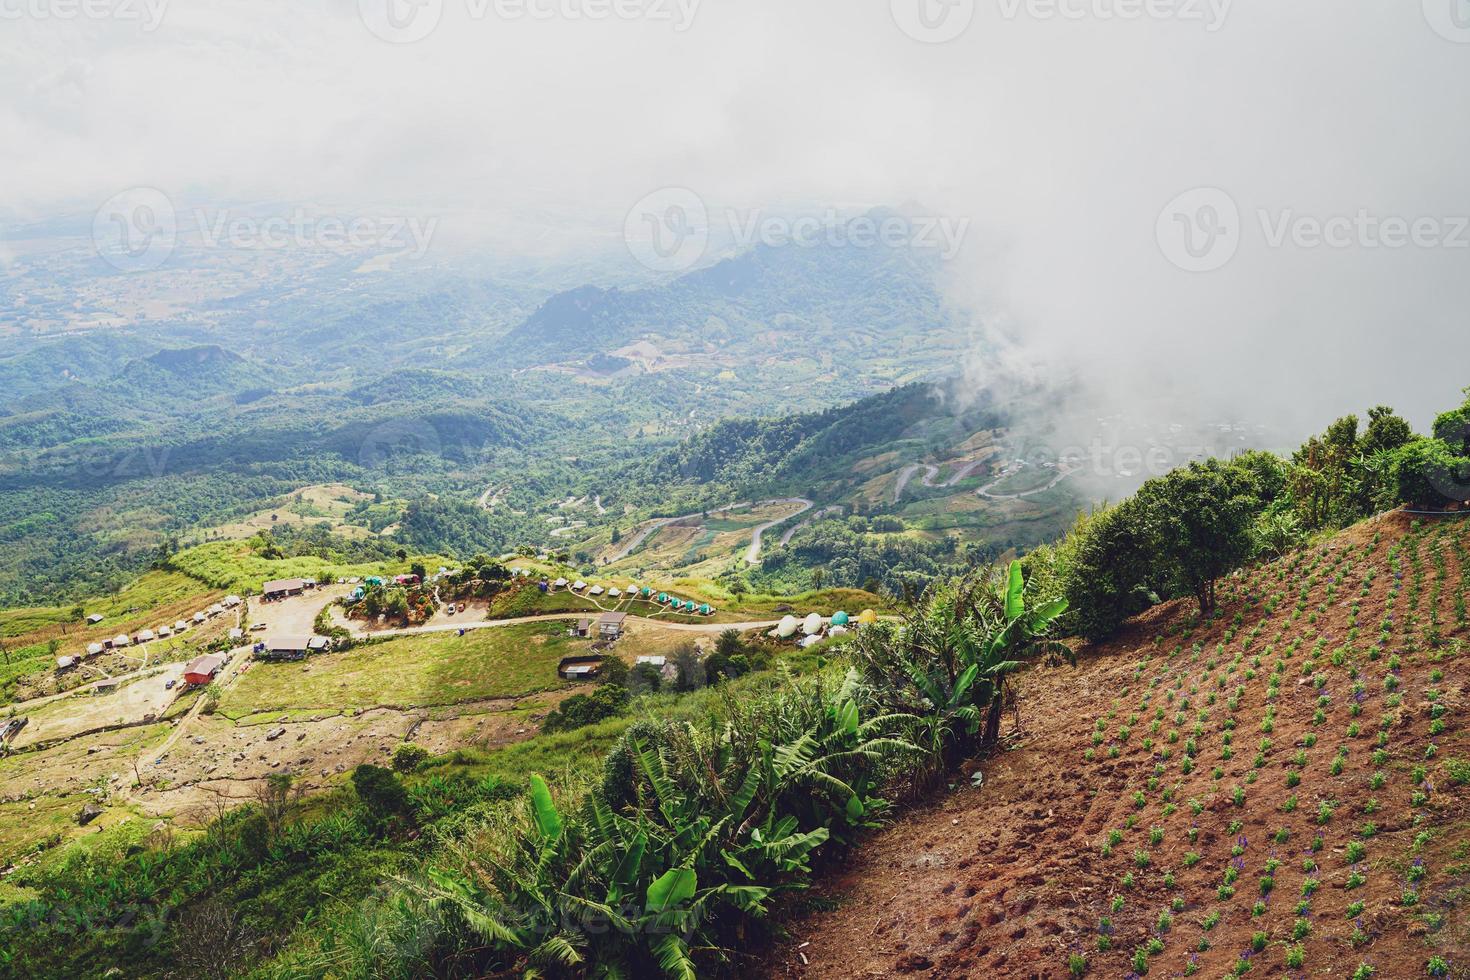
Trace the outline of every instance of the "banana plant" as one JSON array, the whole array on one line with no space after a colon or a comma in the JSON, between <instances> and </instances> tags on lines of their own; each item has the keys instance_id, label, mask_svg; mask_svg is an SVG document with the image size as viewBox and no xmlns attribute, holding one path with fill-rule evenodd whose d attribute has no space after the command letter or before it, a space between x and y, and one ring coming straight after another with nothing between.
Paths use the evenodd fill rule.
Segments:
<instances>
[{"instance_id":1,"label":"banana plant","mask_svg":"<svg viewBox=\"0 0 1470 980\"><path fill-rule=\"evenodd\" d=\"M1043 654L1055 654L1075 664L1075 654L1071 648L1050 636L1054 624L1068 609L1066 598L1053 599L1028 608L1025 595L1025 583L1021 563L1012 560L999 599L1003 610L1004 624L990 634L983 646L979 662L980 674L990 686L990 699L983 744L992 744L998 739L1007 680L1027 660Z\"/></svg>"},{"instance_id":2,"label":"banana plant","mask_svg":"<svg viewBox=\"0 0 1470 980\"><path fill-rule=\"evenodd\" d=\"M831 839L832 828L852 829L882 810L875 792L884 759L916 748L886 734L894 717L862 720L852 676L835 700L824 702L813 723L791 737L758 739L752 753L728 728L723 738L704 740L688 725L674 727L698 758L674 761L667 746L633 736L629 741L641 788L638 802L615 812L600 794L589 794L579 809L564 816L542 777L532 776L525 819L506 854L475 856L468 872L432 871L428 891L433 901L457 909L468 928L532 975L582 973L606 977L662 976L693 980L698 956L718 959L736 944L743 923L766 914L769 897L781 890L806 887L814 852ZM782 725L774 722L764 734L781 736Z\"/></svg>"}]
</instances>

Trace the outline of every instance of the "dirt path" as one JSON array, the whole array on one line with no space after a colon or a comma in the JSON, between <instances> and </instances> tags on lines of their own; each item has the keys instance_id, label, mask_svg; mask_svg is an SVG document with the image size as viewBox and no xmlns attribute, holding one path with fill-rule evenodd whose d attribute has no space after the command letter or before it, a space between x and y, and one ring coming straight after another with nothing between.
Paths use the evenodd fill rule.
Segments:
<instances>
[{"instance_id":1,"label":"dirt path","mask_svg":"<svg viewBox=\"0 0 1470 980\"><path fill-rule=\"evenodd\" d=\"M746 552L745 560L748 565L759 564L762 545L762 537L765 532L776 526L800 516L808 511L814 506L814 502L805 498L791 498L775 502L782 503L800 504L799 509L792 514L762 524L754 528L751 543Z\"/></svg>"},{"instance_id":2,"label":"dirt path","mask_svg":"<svg viewBox=\"0 0 1470 980\"><path fill-rule=\"evenodd\" d=\"M560 621L575 621L588 618L589 611L567 613L555 613L496 620L486 620L456 624L439 624L365 631L358 622L341 619L336 621L352 631L354 637L360 639L453 632ZM626 622L645 624L675 631L702 634L717 634L729 629L743 631L775 628L781 620L770 620L743 622L680 623L649 617L629 616Z\"/></svg>"},{"instance_id":3,"label":"dirt path","mask_svg":"<svg viewBox=\"0 0 1470 980\"><path fill-rule=\"evenodd\" d=\"M1078 903L1105 883L1101 875L1091 876L1091 852L1073 847L1078 833L1095 821L1092 788L1072 747L1073 733L1049 724L1046 719L1101 709L1130 667L1122 662L1114 670L1085 672L1074 668L1032 672L1024 677L1023 730L1010 749L983 762L983 785L972 788L968 769L953 779L957 789L911 811L869 840L835 873L822 880L814 897L835 907L791 924L792 939L744 975L812 978L917 976L951 978L1060 977L1055 952L1059 937L1087 927Z\"/></svg>"}]
</instances>

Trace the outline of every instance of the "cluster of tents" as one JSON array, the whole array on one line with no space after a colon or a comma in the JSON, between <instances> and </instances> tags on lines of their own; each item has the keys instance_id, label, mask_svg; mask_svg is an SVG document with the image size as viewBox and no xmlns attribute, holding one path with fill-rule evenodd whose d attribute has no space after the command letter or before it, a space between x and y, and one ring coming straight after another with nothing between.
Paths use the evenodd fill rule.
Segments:
<instances>
[{"instance_id":1,"label":"cluster of tents","mask_svg":"<svg viewBox=\"0 0 1470 980\"><path fill-rule=\"evenodd\" d=\"M718 612L711 604L682 599L666 592L655 593L652 588L631 585L624 588L590 585L581 579L571 582L564 578L559 578L550 584L559 589L565 589L594 598L605 596L610 600L618 601L635 599L664 606L668 611L691 615L709 616Z\"/></svg>"},{"instance_id":2,"label":"cluster of tents","mask_svg":"<svg viewBox=\"0 0 1470 980\"><path fill-rule=\"evenodd\" d=\"M784 616L771 635L781 639L790 639L799 632L803 635L799 645L808 646L826 636L842 635L855 626L868 626L878 622L877 614L871 609L865 609L855 618L839 609L828 620L815 612L808 614L803 621L791 615Z\"/></svg>"}]
</instances>

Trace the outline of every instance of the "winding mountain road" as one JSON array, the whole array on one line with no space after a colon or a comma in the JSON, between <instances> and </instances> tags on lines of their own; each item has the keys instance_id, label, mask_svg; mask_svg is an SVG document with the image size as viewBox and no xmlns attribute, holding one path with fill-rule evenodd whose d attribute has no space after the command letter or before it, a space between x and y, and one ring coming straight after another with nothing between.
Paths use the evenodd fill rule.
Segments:
<instances>
[{"instance_id":1,"label":"winding mountain road","mask_svg":"<svg viewBox=\"0 0 1470 980\"><path fill-rule=\"evenodd\" d=\"M990 492L992 488L1011 476L1015 472L1003 474L991 483L977 490L977 495L994 500L1016 500L1042 493L1051 489L1082 467L1063 467L1058 468L1056 476L1044 486L1012 494L995 494Z\"/></svg>"},{"instance_id":2,"label":"winding mountain road","mask_svg":"<svg viewBox=\"0 0 1470 980\"><path fill-rule=\"evenodd\" d=\"M906 467L900 472L894 493L894 503L898 503L901 499L905 489L918 470L922 468L926 471L920 482L926 487L934 487L939 471L939 467L934 465L914 463Z\"/></svg>"},{"instance_id":3,"label":"winding mountain road","mask_svg":"<svg viewBox=\"0 0 1470 980\"><path fill-rule=\"evenodd\" d=\"M755 528L751 547L746 552L746 561L754 565L759 560L760 540L763 532L810 509L812 502L803 498L780 498L753 502L739 502L708 510L672 517L654 519L636 531L606 563L611 564L626 558L653 534L667 526L735 510L785 503L800 503L806 505L794 514Z\"/></svg>"},{"instance_id":4,"label":"winding mountain road","mask_svg":"<svg viewBox=\"0 0 1470 980\"><path fill-rule=\"evenodd\" d=\"M807 519L793 525L784 532L778 542L778 547L786 547L797 532L817 520L834 513L842 513L843 507L839 505L833 505L822 509L814 513Z\"/></svg>"},{"instance_id":5,"label":"winding mountain road","mask_svg":"<svg viewBox=\"0 0 1470 980\"><path fill-rule=\"evenodd\" d=\"M799 504L800 508L794 513L775 520L764 523L754 528L751 543L748 548L745 557L746 563L750 565L759 564L762 545L762 537L765 532L778 525L798 517L808 511L814 506L814 502L805 498L787 498L782 500L764 502L767 503Z\"/></svg>"}]
</instances>

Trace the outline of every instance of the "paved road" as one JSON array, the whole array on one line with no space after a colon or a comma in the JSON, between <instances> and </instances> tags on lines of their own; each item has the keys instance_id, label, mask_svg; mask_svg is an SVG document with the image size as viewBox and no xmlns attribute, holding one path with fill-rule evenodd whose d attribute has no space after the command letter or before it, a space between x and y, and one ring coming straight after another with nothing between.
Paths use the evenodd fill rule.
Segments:
<instances>
[{"instance_id":1,"label":"paved road","mask_svg":"<svg viewBox=\"0 0 1470 980\"><path fill-rule=\"evenodd\" d=\"M918 470L922 468L926 471L920 482L927 487L934 487L934 481L938 474L939 468L933 465L916 463L906 467L900 472L894 494L894 504L899 502L906 487Z\"/></svg>"},{"instance_id":2,"label":"paved road","mask_svg":"<svg viewBox=\"0 0 1470 980\"><path fill-rule=\"evenodd\" d=\"M745 562L751 566L759 563L762 544L762 536L766 531L786 521L791 520L807 512L814 506L814 502L805 498L788 498L774 503L782 503L799 504L800 508L794 513L760 525L754 528L752 539L745 556Z\"/></svg>"},{"instance_id":3,"label":"paved road","mask_svg":"<svg viewBox=\"0 0 1470 980\"><path fill-rule=\"evenodd\" d=\"M629 556L651 535L664 527L684 521L699 519L707 515L715 515L738 509L761 507L769 504L798 502L799 498L787 498L753 502L739 502L708 510L674 517L654 519L635 532L612 557L607 560L610 565Z\"/></svg>"},{"instance_id":4,"label":"paved road","mask_svg":"<svg viewBox=\"0 0 1470 980\"><path fill-rule=\"evenodd\" d=\"M953 487L972 473L986 462L988 458L980 458L969 462L957 469L943 485L947 487Z\"/></svg>"},{"instance_id":5,"label":"paved road","mask_svg":"<svg viewBox=\"0 0 1470 980\"><path fill-rule=\"evenodd\" d=\"M999 500L1010 500L1019 499L1039 494L1051 489L1081 468L1075 467L1069 468L1064 466L1058 468L1057 475L1044 486L1027 491L1011 494L995 494L990 492L991 488L1013 475L1015 473L1006 473L991 483L977 490L977 494L988 499Z\"/></svg>"},{"instance_id":6,"label":"paved road","mask_svg":"<svg viewBox=\"0 0 1470 980\"><path fill-rule=\"evenodd\" d=\"M359 639L452 632L561 621L574 621L589 618L589 611L547 614L496 620L485 620L455 624L437 624L412 627L365 631L358 629L356 622L350 625L354 637ZM742 631L776 627L781 620L738 622L679 623L650 617L629 616L626 622L644 624L674 631L704 634L717 634L731 628Z\"/></svg>"},{"instance_id":7,"label":"paved road","mask_svg":"<svg viewBox=\"0 0 1470 980\"><path fill-rule=\"evenodd\" d=\"M839 504L821 509L805 520L793 525L784 532L778 542L779 547L786 547L794 535L801 529L825 516L835 513L841 513L843 509Z\"/></svg>"}]
</instances>

